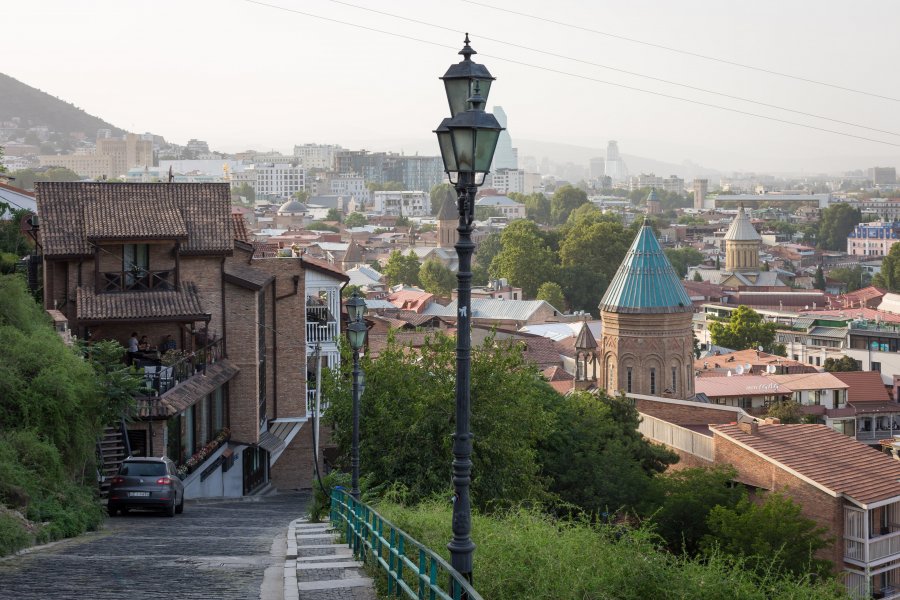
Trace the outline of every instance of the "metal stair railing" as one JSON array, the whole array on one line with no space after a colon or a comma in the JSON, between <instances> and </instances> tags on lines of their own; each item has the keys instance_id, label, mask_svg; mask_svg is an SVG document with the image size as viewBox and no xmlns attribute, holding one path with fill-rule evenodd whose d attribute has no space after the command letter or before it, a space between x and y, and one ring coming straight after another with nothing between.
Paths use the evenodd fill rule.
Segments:
<instances>
[{"instance_id":1,"label":"metal stair railing","mask_svg":"<svg viewBox=\"0 0 900 600\"><path fill-rule=\"evenodd\" d=\"M343 532L348 544L357 558L382 570L386 574L388 596L404 597L417 600L483 600L470 583L445 560L387 520L367 504L357 501L343 487L334 487L331 496L331 521L335 529ZM448 582L444 586L439 581Z\"/></svg>"}]
</instances>

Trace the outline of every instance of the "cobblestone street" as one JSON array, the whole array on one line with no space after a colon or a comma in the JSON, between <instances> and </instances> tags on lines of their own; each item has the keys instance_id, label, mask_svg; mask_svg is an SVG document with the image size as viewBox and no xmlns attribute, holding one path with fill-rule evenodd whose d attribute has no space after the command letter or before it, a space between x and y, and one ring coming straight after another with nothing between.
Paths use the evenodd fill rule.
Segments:
<instances>
[{"instance_id":1,"label":"cobblestone street","mask_svg":"<svg viewBox=\"0 0 900 600\"><path fill-rule=\"evenodd\" d=\"M257 599L276 600L281 599L285 540L288 524L305 513L309 502L308 494L286 493L261 498L257 501L222 501L186 504L184 514L169 519L159 513L139 512L107 519L104 530L15 557L0 560L0 598L20 600L116 599L173 598L189 600ZM266 578L265 590L261 592L267 567L278 579Z\"/></svg>"}]
</instances>

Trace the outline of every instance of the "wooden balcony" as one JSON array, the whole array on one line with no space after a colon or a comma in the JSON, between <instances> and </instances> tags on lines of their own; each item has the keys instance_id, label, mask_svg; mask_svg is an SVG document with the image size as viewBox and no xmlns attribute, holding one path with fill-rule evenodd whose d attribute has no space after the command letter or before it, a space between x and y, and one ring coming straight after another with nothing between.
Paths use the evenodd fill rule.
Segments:
<instances>
[{"instance_id":1,"label":"wooden balcony","mask_svg":"<svg viewBox=\"0 0 900 600\"><path fill-rule=\"evenodd\" d=\"M175 289L176 285L175 271L171 269L153 271L140 269L132 271L103 272L98 283L100 293L138 291L170 291Z\"/></svg>"}]
</instances>

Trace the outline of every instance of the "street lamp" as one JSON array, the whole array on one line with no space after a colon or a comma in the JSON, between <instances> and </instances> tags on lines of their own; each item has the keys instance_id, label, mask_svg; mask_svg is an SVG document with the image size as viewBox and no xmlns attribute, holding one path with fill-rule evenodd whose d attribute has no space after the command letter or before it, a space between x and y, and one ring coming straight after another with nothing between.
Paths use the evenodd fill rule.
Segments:
<instances>
[{"instance_id":1,"label":"street lamp","mask_svg":"<svg viewBox=\"0 0 900 600\"><path fill-rule=\"evenodd\" d=\"M353 354L352 389L353 410L351 464L352 476L351 487L351 494L357 502L360 496L359 483L359 424L360 402L360 381L359 352L365 341L367 330L363 317L366 309L365 301L354 292L350 300L346 302L349 320L347 333Z\"/></svg>"},{"instance_id":2,"label":"street lamp","mask_svg":"<svg viewBox=\"0 0 900 600\"><path fill-rule=\"evenodd\" d=\"M469 39L466 33L465 44L460 53L465 58L460 63L451 66L443 78L452 117L443 120L436 130L445 172L457 191L459 219L458 230L459 238L455 246L458 256L458 303L456 397L456 429L453 439L453 474L454 496L452 524L453 537L448 545L452 567L471 583L472 579L472 558L475 546L471 539L471 512L470 499L472 435L469 429L470 406L471 342L470 324L471 312L471 260L475 245L470 238L473 230L475 194L489 170L500 133L503 129L494 116L483 111L493 78L485 67L471 61L471 55L476 53L469 45ZM479 174L482 180L476 183Z\"/></svg>"}]
</instances>

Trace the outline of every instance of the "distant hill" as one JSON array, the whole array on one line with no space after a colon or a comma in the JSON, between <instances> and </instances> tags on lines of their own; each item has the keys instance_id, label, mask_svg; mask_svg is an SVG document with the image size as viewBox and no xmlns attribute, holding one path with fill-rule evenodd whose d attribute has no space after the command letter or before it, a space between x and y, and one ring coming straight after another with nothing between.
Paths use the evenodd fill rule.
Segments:
<instances>
[{"instance_id":1,"label":"distant hill","mask_svg":"<svg viewBox=\"0 0 900 600\"><path fill-rule=\"evenodd\" d=\"M123 135L125 131L73 105L38 89L27 85L0 72L0 121L9 120L13 117L20 117L23 129L32 126L45 125L52 131L62 133L83 132L89 139L93 139L98 129L105 128L111 129L114 135Z\"/></svg>"}]
</instances>

